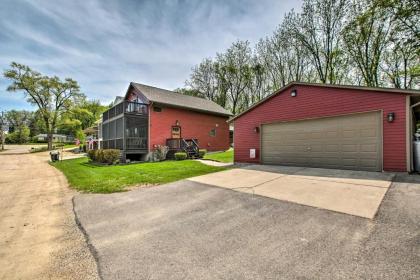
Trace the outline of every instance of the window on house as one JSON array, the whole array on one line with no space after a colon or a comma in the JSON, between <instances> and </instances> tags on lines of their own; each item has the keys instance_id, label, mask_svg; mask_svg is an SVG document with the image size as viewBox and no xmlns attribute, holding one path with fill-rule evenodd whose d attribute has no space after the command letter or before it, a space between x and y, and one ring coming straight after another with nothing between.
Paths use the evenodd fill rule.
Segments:
<instances>
[{"instance_id":1,"label":"window on house","mask_svg":"<svg viewBox=\"0 0 420 280\"><path fill-rule=\"evenodd\" d=\"M214 128L210 130L209 134L211 137L215 137L216 135L216 129Z\"/></svg>"},{"instance_id":2,"label":"window on house","mask_svg":"<svg viewBox=\"0 0 420 280\"><path fill-rule=\"evenodd\" d=\"M162 108L160 107L155 107L154 105L153 110L156 112L161 112L162 110Z\"/></svg>"}]
</instances>

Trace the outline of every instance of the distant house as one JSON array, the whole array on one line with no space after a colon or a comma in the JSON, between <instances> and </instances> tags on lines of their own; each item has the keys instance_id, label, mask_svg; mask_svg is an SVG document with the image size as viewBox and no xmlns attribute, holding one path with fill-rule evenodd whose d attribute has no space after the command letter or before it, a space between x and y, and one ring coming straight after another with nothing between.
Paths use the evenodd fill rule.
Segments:
<instances>
[{"instance_id":1,"label":"distant house","mask_svg":"<svg viewBox=\"0 0 420 280\"><path fill-rule=\"evenodd\" d=\"M104 149L121 149L123 159L145 160L157 145L164 145L170 148L169 156L177 151L185 151L193 155L198 154L198 149L205 149L211 151L225 150L229 148L229 126L227 121L231 113L212 101L201 98L184 95L171 91L136 83L130 83L123 100L117 98L112 108L104 112L98 135L101 140L100 147Z\"/></svg>"},{"instance_id":2,"label":"distant house","mask_svg":"<svg viewBox=\"0 0 420 280\"><path fill-rule=\"evenodd\" d=\"M53 142L70 142L74 140L75 139L71 136L60 134L53 134ZM48 135L46 134L39 134L35 136L38 141L43 142L47 142L48 140Z\"/></svg>"}]
</instances>

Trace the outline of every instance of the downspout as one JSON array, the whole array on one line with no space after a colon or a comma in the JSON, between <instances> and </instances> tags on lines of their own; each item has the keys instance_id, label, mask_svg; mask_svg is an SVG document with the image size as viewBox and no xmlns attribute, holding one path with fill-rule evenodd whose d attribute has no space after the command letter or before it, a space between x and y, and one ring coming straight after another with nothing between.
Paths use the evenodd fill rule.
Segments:
<instances>
[{"instance_id":1,"label":"downspout","mask_svg":"<svg viewBox=\"0 0 420 280\"><path fill-rule=\"evenodd\" d=\"M150 139L151 131L151 114L153 105L153 101L150 101L148 108L148 129L147 127L148 133L148 137L147 142L148 152L147 154L148 156L151 151L151 137Z\"/></svg>"}]
</instances>

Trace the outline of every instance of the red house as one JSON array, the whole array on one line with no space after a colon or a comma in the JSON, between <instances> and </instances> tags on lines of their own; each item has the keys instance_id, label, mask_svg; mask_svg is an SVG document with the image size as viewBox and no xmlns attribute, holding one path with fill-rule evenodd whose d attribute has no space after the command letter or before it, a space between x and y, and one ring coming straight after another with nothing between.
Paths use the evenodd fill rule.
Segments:
<instances>
[{"instance_id":1,"label":"red house","mask_svg":"<svg viewBox=\"0 0 420 280\"><path fill-rule=\"evenodd\" d=\"M289 84L233 118L235 130L234 138L235 162L243 162L344 169L378 171L411 171L413 167L412 142L420 96L420 91L409 90L301 83L294 82Z\"/></svg>"},{"instance_id":2,"label":"red house","mask_svg":"<svg viewBox=\"0 0 420 280\"><path fill-rule=\"evenodd\" d=\"M122 159L146 160L157 144L169 146L170 150L169 156L178 151L184 151L193 156L198 155L198 149L205 149L209 151L220 151L229 149L229 127L227 121L231 114L221 106L209 100L181 94L171 91L131 82L124 98L120 98L111 109L103 113L101 149L120 149L122 153Z\"/></svg>"}]
</instances>

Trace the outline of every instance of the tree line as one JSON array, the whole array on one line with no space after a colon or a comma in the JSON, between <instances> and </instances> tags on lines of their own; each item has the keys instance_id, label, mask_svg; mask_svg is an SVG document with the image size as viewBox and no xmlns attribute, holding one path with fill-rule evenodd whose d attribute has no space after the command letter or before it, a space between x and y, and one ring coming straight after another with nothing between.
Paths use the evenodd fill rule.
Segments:
<instances>
[{"instance_id":1,"label":"tree line","mask_svg":"<svg viewBox=\"0 0 420 280\"><path fill-rule=\"evenodd\" d=\"M207 98L230 110L235 115L274 91L293 81L333 84L344 84L374 87L391 87L405 89L418 89L420 76L420 0L304 0L301 13L297 13L292 10L287 14L271 36L259 40L254 47L247 41L236 41L225 51L212 58L206 58L193 68L185 88L177 89L180 93Z\"/></svg>"}]
</instances>

